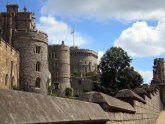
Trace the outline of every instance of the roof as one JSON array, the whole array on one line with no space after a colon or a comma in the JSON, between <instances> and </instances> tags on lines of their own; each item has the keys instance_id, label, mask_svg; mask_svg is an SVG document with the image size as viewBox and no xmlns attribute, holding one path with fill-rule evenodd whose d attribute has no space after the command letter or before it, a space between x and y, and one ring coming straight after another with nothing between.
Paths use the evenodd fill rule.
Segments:
<instances>
[{"instance_id":1,"label":"roof","mask_svg":"<svg viewBox=\"0 0 165 124\"><path fill-rule=\"evenodd\" d=\"M1 123L5 124L24 123L50 123L63 122L80 121L78 122L85 121L105 121L109 120L102 108L97 104L86 102L75 100L68 99L57 97L42 95L37 94L33 93L24 92L11 90L0 90L0 117Z\"/></svg>"},{"instance_id":2,"label":"roof","mask_svg":"<svg viewBox=\"0 0 165 124\"><path fill-rule=\"evenodd\" d=\"M118 111L122 112L120 111L124 112L133 113L135 112L135 110L129 103L125 102L122 101L118 99L102 93L98 92L89 92L85 94L84 95L83 100L91 102L98 103L104 108L112 111ZM103 105L102 103L106 103L106 106L105 104Z\"/></svg>"}]
</instances>

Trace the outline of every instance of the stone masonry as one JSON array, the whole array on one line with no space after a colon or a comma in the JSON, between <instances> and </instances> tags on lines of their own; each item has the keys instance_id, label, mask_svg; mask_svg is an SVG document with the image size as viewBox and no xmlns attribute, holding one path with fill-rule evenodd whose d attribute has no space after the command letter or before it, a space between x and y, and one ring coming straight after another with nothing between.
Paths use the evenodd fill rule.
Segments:
<instances>
[{"instance_id":1,"label":"stone masonry","mask_svg":"<svg viewBox=\"0 0 165 124\"><path fill-rule=\"evenodd\" d=\"M1 64L0 71L0 89L10 89L17 88L19 85L19 52L17 51L12 47L1 39L0 40L0 66Z\"/></svg>"},{"instance_id":2,"label":"stone masonry","mask_svg":"<svg viewBox=\"0 0 165 124\"><path fill-rule=\"evenodd\" d=\"M71 60L70 58L71 68L71 74L75 73L76 72L83 74L90 72L94 72L97 73L97 64L98 54L94 51L87 49L80 49L77 47L71 47L70 50L70 54Z\"/></svg>"},{"instance_id":3,"label":"stone masonry","mask_svg":"<svg viewBox=\"0 0 165 124\"><path fill-rule=\"evenodd\" d=\"M48 56L49 64L49 69L51 73L52 81L52 85L54 90L59 94L64 95L65 93L65 89L70 87L70 51L69 47L64 44L64 42L63 40L61 45L49 45L48 50L49 58Z\"/></svg>"},{"instance_id":4,"label":"stone masonry","mask_svg":"<svg viewBox=\"0 0 165 124\"><path fill-rule=\"evenodd\" d=\"M48 35L43 32L36 30L35 25L35 20L34 13L30 12L28 12L25 6L23 12L19 12L18 9L18 5L14 4L9 4L5 7L7 7L7 12L1 12L0 15L0 26L2 38L8 43L12 45L14 48L20 52L20 69L19 67L20 73L20 88L23 90L32 92L36 92L44 94L47 94L47 88L50 74L48 70L48 55L47 57L48 51Z\"/></svg>"}]
</instances>

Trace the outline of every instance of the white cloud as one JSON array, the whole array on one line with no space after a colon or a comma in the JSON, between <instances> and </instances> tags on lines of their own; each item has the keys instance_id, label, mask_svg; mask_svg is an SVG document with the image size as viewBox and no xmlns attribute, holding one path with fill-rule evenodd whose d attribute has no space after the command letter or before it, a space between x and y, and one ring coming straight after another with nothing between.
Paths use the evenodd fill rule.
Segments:
<instances>
[{"instance_id":1,"label":"white cloud","mask_svg":"<svg viewBox=\"0 0 165 124\"><path fill-rule=\"evenodd\" d=\"M52 16L48 15L50 16L41 16L39 20L40 21L38 25L37 23L37 28L40 30L42 30L48 34L49 42L49 44L61 44L61 41L65 41L65 44L71 46L73 45L73 35L72 37L71 33L73 29L67 24L61 21L56 20L56 18ZM87 43L88 39L80 34L79 32L75 32L75 45L78 45L79 46Z\"/></svg>"},{"instance_id":2,"label":"white cloud","mask_svg":"<svg viewBox=\"0 0 165 124\"><path fill-rule=\"evenodd\" d=\"M135 70L138 71L140 73L144 80L144 83L149 83L147 84L151 83L151 82L153 75L152 71L147 71L139 70Z\"/></svg>"},{"instance_id":3,"label":"white cloud","mask_svg":"<svg viewBox=\"0 0 165 124\"><path fill-rule=\"evenodd\" d=\"M128 20L145 19L159 19L163 17L165 17L165 1L163 0L47 0L43 5L41 11L42 14L46 14L48 13L54 15L69 17L75 17L86 18L84 19L94 18L98 20L105 20L113 18L120 19Z\"/></svg>"},{"instance_id":4,"label":"white cloud","mask_svg":"<svg viewBox=\"0 0 165 124\"><path fill-rule=\"evenodd\" d=\"M103 51L99 51L98 54L98 63L99 63L101 59L104 54L104 52Z\"/></svg>"},{"instance_id":5,"label":"white cloud","mask_svg":"<svg viewBox=\"0 0 165 124\"><path fill-rule=\"evenodd\" d=\"M158 23L159 24L155 27L148 26L148 25L145 21L139 22L135 22L132 26L127 29L123 31L122 32L119 37L114 43L114 46L118 46L123 48L126 52L127 51L130 56L135 57L143 57L160 55L165 53L165 41L164 43L165 35L164 36L165 28L165 19L161 19Z\"/></svg>"}]
</instances>

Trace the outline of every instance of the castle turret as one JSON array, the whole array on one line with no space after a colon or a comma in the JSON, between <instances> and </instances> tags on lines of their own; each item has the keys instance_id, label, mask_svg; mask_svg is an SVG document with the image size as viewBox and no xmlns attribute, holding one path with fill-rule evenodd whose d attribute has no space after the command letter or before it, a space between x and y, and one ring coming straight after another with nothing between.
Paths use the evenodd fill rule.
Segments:
<instances>
[{"instance_id":1,"label":"castle turret","mask_svg":"<svg viewBox=\"0 0 165 124\"><path fill-rule=\"evenodd\" d=\"M152 84L157 84L164 83L165 79L165 74L164 70L165 72L164 65L164 59L162 58L156 58L158 59L154 59L153 73L153 77Z\"/></svg>"},{"instance_id":2,"label":"castle turret","mask_svg":"<svg viewBox=\"0 0 165 124\"><path fill-rule=\"evenodd\" d=\"M70 47L70 52L71 60L70 58L71 63L70 61L71 65L71 74L75 73L76 72L83 74L90 72L94 72L97 73L97 65L98 55L95 51L87 49L80 49L77 47Z\"/></svg>"},{"instance_id":3,"label":"castle turret","mask_svg":"<svg viewBox=\"0 0 165 124\"><path fill-rule=\"evenodd\" d=\"M9 4L8 6L7 4L7 12L4 12L0 13L0 25L2 32L2 38L7 42L11 43L14 48L20 52L20 69L19 67L20 73L20 88L23 90L27 91L40 93L45 94L47 94L47 87L49 79L48 62L48 55L47 57L48 49L48 38L47 34L41 31L36 30L35 27L35 20L34 13L30 12L29 13L25 7L23 12L18 12L18 5L13 4Z\"/></svg>"},{"instance_id":4,"label":"castle turret","mask_svg":"<svg viewBox=\"0 0 165 124\"><path fill-rule=\"evenodd\" d=\"M65 89L69 87L70 87L70 50L68 46L65 46L64 42L63 41L61 45L49 45L48 49L49 57L49 69L51 73L52 77L52 85L54 90L61 95L64 95L65 93Z\"/></svg>"}]
</instances>

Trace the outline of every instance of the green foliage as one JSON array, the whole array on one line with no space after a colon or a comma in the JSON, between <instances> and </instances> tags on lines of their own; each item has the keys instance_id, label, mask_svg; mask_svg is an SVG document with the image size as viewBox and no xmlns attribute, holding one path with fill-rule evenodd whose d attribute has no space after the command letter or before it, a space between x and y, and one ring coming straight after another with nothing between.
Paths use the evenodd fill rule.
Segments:
<instances>
[{"instance_id":1,"label":"green foliage","mask_svg":"<svg viewBox=\"0 0 165 124\"><path fill-rule=\"evenodd\" d=\"M71 88L66 88L65 91L65 96L68 97L72 97L73 95L73 89Z\"/></svg>"},{"instance_id":2,"label":"green foliage","mask_svg":"<svg viewBox=\"0 0 165 124\"><path fill-rule=\"evenodd\" d=\"M89 72L84 75L86 76L96 76L96 73L94 72Z\"/></svg>"},{"instance_id":3,"label":"green foliage","mask_svg":"<svg viewBox=\"0 0 165 124\"><path fill-rule=\"evenodd\" d=\"M48 95L51 96L57 96L57 94L53 91L52 86L49 86L48 89Z\"/></svg>"},{"instance_id":4,"label":"green foliage","mask_svg":"<svg viewBox=\"0 0 165 124\"><path fill-rule=\"evenodd\" d=\"M134 68L130 66L131 59L123 49L118 47L112 47L105 53L101 59L99 66L99 69L100 67L102 73L101 78L101 84L95 87L96 90L99 90L110 95L114 96L119 90L124 89L133 89L140 86L143 82L143 80L140 74L134 70Z\"/></svg>"},{"instance_id":5,"label":"green foliage","mask_svg":"<svg viewBox=\"0 0 165 124\"><path fill-rule=\"evenodd\" d=\"M72 76L76 77L80 77L80 73L78 72L74 72Z\"/></svg>"}]
</instances>

